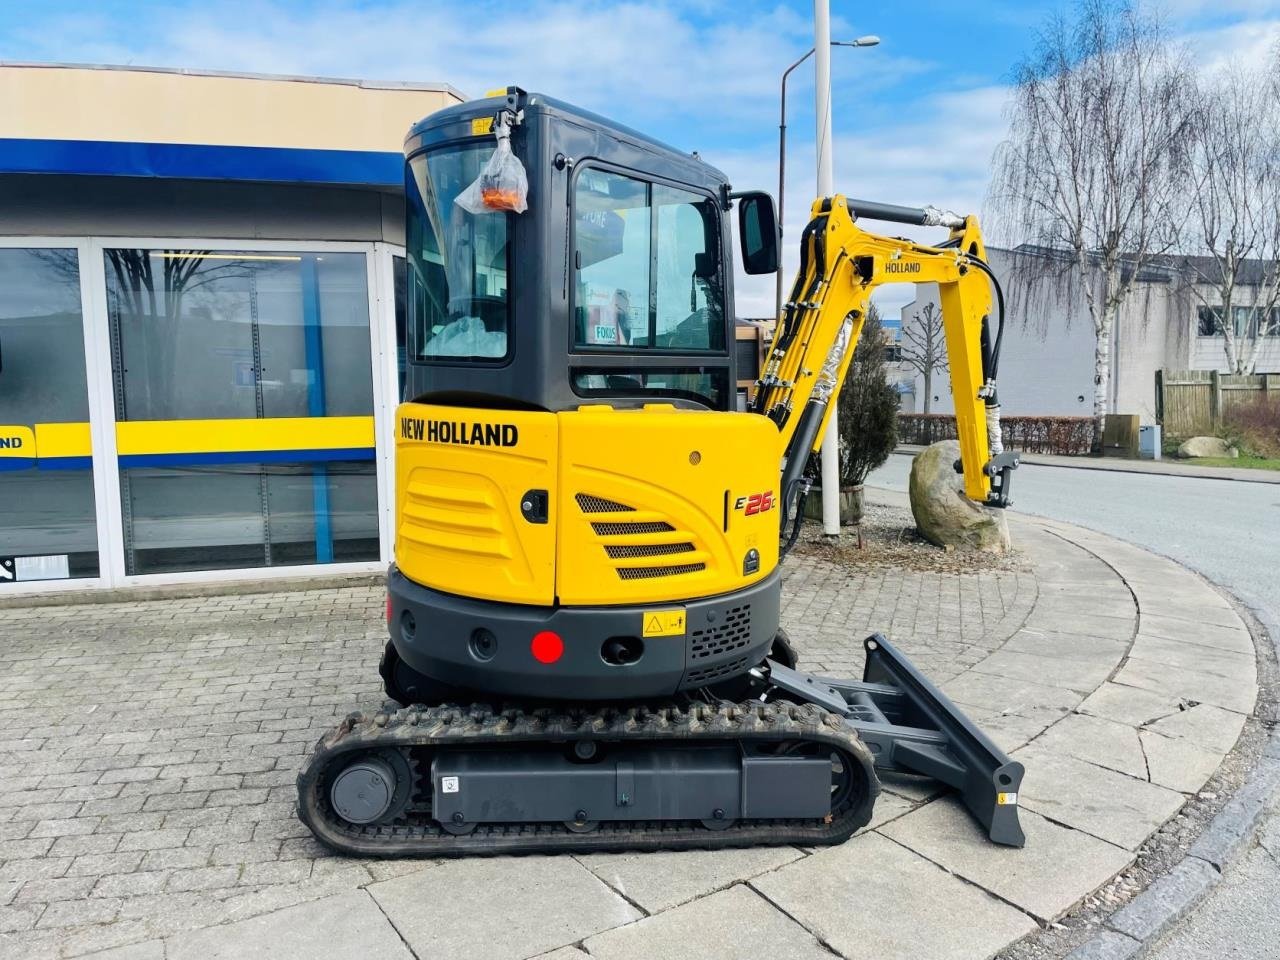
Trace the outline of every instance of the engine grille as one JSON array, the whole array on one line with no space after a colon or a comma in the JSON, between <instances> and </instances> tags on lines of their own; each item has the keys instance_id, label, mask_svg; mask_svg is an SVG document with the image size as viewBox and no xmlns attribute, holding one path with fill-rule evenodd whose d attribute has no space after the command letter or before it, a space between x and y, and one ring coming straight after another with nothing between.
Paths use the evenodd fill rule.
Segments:
<instances>
[{"instance_id":1,"label":"engine grille","mask_svg":"<svg viewBox=\"0 0 1280 960\"><path fill-rule=\"evenodd\" d=\"M642 512L635 507L604 497L580 492L575 494L575 501L588 520L595 535L602 538L625 538L644 537L651 541L654 534L675 534L671 542L607 542L600 544L610 561L632 561L649 558L671 558L670 562L631 566L624 563L613 566L619 578L624 581L638 581L697 573L707 569L704 555L700 554L691 533L678 529L666 520L654 519L654 511ZM627 514L635 514L637 519L622 519Z\"/></svg>"},{"instance_id":2,"label":"engine grille","mask_svg":"<svg viewBox=\"0 0 1280 960\"><path fill-rule=\"evenodd\" d=\"M623 559L658 556L663 556L691 552L695 549L693 543L683 543L638 545L605 545L605 551L610 559Z\"/></svg>"},{"instance_id":3,"label":"engine grille","mask_svg":"<svg viewBox=\"0 0 1280 960\"><path fill-rule=\"evenodd\" d=\"M694 563L690 564L665 566L629 567L616 568L621 580L647 579L699 572L706 569L706 563Z\"/></svg>"},{"instance_id":4,"label":"engine grille","mask_svg":"<svg viewBox=\"0 0 1280 960\"><path fill-rule=\"evenodd\" d=\"M575 498L582 512L590 514L601 513L613 513L634 512L636 508L604 498L582 493L577 493Z\"/></svg>"},{"instance_id":5,"label":"engine grille","mask_svg":"<svg viewBox=\"0 0 1280 960\"><path fill-rule=\"evenodd\" d=\"M670 532L674 531L674 527L663 521L640 521L638 522L592 522L591 526L597 535L608 536Z\"/></svg>"},{"instance_id":6,"label":"engine grille","mask_svg":"<svg viewBox=\"0 0 1280 960\"><path fill-rule=\"evenodd\" d=\"M747 657L740 657L728 662L713 665L693 670L687 672L682 686L702 685L716 680L743 672L747 665Z\"/></svg>"},{"instance_id":7,"label":"engine grille","mask_svg":"<svg viewBox=\"0 0 1280 960\"><path fill-rule=\"evenodd\" d=\"M748 646L751 640L751 604L743 604L729 609L723 621L711 627L702 628L692 632L690 639L689 659L693 661L720 656Z\"/></svg>"}]
</instances>

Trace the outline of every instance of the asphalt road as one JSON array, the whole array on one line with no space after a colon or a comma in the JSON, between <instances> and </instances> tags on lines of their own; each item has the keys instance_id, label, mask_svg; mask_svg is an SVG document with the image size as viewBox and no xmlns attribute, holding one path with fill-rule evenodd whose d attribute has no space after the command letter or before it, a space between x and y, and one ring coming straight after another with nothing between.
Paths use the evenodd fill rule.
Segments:
<instances>
[{"instance_id":1,"label":"asphalt road","mask_svg":"<svg viewBox=\"0 0 1280 960\"><path fill-rule=\"evenodd\" d=\"M1237 594L1248 605L1269 609L1272 622L1280 621L1280 485L1023 464L1014 477L1013 498L1015 511L1063 520L1115 536L1177 560ZM1150 955L1155 960L1192 960L1196 958L1239 958L1243 960L1275 960L1280 951L1280 817L1274 810L1260 832L1258 844L1228 869L1222 881L1204 903L1173 930ZM896 454L867 480L870 485L905 491L911 458Z\"/></svg>"},{"instance_id":2,"label":"asphalt road","mask_svg":"<svg viewBox=\"0 0 1280 960\"><path fill-rule=\"evenodd\" d=\"M1238 594L1248 602L1265 605L1280 616L1280 485L1058 467L1025 463L1013 477L1012 510L1067 521L1124 539L1176 560ZM912 457L897 453L868 479L867 484L905 491Z\"/></svg>"}]
</instances>

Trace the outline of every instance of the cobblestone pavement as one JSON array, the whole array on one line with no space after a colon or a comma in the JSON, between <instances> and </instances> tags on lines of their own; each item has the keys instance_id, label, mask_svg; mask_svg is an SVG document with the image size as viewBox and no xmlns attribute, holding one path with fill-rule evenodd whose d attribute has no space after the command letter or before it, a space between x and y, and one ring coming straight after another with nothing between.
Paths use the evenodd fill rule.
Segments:
<instances>
[{"instance_id":1,"label":"cobblestone pavement","mask_svg":"<svg viewBox=\"0 0 1280 960\"><path fill-rule=\"evenodd\" d=\"M870 830L840 847L813 852L790 847L704 853L384 862L330 857L295 819L293 780L312 743L344 713L382 702L375 668L384 638L380 587L0 609L0 958L68 957L113 948L112 960L227 956L517 958L717 956L984 957L1058 916L1129 863L1135 850L1215 769L1253 705L1251 640L1228 606L1202 582L1168 562L1086 531L1021 521L1013 532L1031 561L1029 570L971 574L846 570L809 556L788 565L783 616L807 666L846 676L860 674L860 642L869 631L884 631L1028 767L1022 814L1029 845L1022 851L991 847L956 804L927 782L890 781Z\"/></svg>"}]
</instances>

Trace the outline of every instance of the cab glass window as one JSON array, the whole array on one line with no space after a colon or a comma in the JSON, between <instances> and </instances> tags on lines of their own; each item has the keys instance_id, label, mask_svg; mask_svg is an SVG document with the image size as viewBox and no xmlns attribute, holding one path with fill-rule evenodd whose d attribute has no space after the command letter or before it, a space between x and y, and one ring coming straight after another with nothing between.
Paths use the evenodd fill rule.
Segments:
<instances>
[{"instance_id":1,"label":"cab glass window","mask_svg":"<svg viewBox=\"0 0 1280 960\"><path fill-rule=\"evenodd\" d=\"M495 148L490 140L477 144L436 150L410 159L407 183L409 279L407 292L412 331L411 346L413 361L499 359L508 356L508 215L502 212L471 214L455 203L457 196L476 179Z\"/></svg>"},{"instance_id":2,"label":"cab glass window","mask_svg":"<svg viewBox=\"0 0 1280 960\"><path fill-rule=\"evenodd\" d=\"M724 351L724 298L719 246L719 214L714 201L702 195L589 167L577 177L574 200L575 272L575 348L679 352Z\"/></svg>"}]
</instances>

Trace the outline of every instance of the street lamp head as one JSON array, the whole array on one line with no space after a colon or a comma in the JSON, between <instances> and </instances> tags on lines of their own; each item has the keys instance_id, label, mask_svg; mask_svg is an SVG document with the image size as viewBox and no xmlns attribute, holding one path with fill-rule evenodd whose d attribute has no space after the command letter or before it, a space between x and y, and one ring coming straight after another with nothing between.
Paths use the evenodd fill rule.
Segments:
<instances>
[{"instance_id":1,"label":"street lamp head","mask_svg":"<svg viewBox=\"0 0 1280 960\"><path fill-rule=\"evenodd\" d=\"M879 45L880 41L879 37L875 35L867 35L858 38L852 42L851 46L860 47L871 47Z\"/></svg>"}]
</instances>

